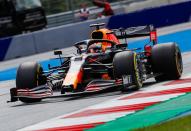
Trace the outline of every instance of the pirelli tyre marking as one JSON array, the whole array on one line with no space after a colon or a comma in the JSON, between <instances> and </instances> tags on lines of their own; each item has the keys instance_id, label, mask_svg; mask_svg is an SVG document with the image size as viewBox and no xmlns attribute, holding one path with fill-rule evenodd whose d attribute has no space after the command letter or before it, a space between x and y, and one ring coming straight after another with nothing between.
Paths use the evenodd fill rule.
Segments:
<instances>
[{"instance_id":1,"label":"pirelli tyre marking","mask_svg":"<svg viewBox=\"0 0 191 131\"><path fill-rule=\"evenodd\" d=\"M139 88L142 87L143 83L142 84L142 80L140 76L140 72L137 60L137 55L138 54L134 53L134 66L135 76L134 77L136 86Z\"/></svg>"}]
</instances>

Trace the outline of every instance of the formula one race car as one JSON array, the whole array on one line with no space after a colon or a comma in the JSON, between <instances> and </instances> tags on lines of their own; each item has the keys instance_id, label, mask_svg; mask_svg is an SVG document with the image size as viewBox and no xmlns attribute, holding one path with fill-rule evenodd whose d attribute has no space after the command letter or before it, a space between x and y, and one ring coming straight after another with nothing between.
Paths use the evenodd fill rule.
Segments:
<instances>
[{"instance_id":1,"label":"formula one race car","mask_svg":"<svg viewBox=\"0 0 191 131\"><path fill-rule=\"evenodd\" d=\"M90 27L96 27L96 30L92 32L90 39L78 42L74 45L77 50L77 54L73 56L62 57L62 51L54 51L54 54L59 56L61 65L56 67L52 67L49 65L49 71L44 71L40 64L33 62L27 62L20 65L17 72L16 83L16 88L12 88L10 91L11 97L11 102L19 100L26 103L37 102L45 98L64 96L70 92L70 94L76 94L92 92L98 92L109 88L113 88L124 91L130 89L137 90L142 87L144 81L150 78L155 78L157 82L167 80L176 79L180 79L183 69L182 58L180 50L176 43L172 42L161 44L157 44L157 33L153 26L145 26L133 27L126 29L118 29L110 30L105 28L99 29L105 24L94 24ZM133 49L127 49L128 45L126 41L127 38L142 37L145 36L150 36L150 43L145 44L143 52L139 48ZM60 90L62 94L55 96L52 92L56 90ZM124 39L125 43L123 44L119 41Z\"/></svg>"}]
</instances>

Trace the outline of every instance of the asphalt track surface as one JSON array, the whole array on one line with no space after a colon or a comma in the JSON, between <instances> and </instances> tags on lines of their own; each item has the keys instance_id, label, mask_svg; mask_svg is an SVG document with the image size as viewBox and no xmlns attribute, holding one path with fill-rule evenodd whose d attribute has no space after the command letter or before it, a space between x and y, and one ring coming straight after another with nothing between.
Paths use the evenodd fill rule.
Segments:
<instances>
[{"instance_id":1,"label":"asphalt track surface","mask_svg":"<svg viewBox=\"0 0 191 131\"><path fill-rule=\"evenodd\" d=\"M88 97L75 97L67 98L47 99L42 101L42 102L34 104L24 104L20 102L12 103L6 103L6 101L10 99L9 96L8 92L10 88L15 86L15 82L13 81L8 81L4 82L0 82L0 130L5 131L14 131L46 120L55 117L65 114L73 112L86 107L118 97L124 94L118 91L114 92L110 92L103 94L90 96ZM0 70L1 70L17 66L21 63L25 61L36 60L45 60L50 57L53 58L52 52L50 53L51 52L47 53L46 53L18 59L0 63ZM191 27L189 22L188 24L184 24L176 26L165 28L159 30L159 34L163 34L174 32L179 30L183 30ZM191 73L191 53L188 52L183 54L184 70L184 75ZM157 83L152 79L145 84L145 88L162 84L163 83ZM72 47L67 49L63 49L66 54L71 54L73 51Z\"/></svg>"}]
</instances>

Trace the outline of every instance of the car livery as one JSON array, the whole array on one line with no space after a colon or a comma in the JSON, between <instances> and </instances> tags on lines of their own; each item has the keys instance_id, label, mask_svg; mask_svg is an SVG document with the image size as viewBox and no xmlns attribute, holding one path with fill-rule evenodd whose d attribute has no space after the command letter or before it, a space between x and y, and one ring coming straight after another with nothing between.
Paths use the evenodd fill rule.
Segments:
<instances>
[{"instance_id":1,"label":"car livery","mask_svg":"<svg viewBox=\"0 0 191 131\"><path fill-rule=\"evenodd\" d=\"M49 64L49 70L45 72L39 63L35 62L27 62L20 65L17 71L16 83L16 87L10 90L11 102L14 102L19 100L26 103L38 102L46 98L53 98L77 95L83 95L97 92L98 93L110 89L125 91L132 90L139 90L143 85L144 81L150 78L154 78L158 82L171 79L178 79L181 77L183 69L182 58L180 50L178 46L175 42L171 42L162 44L158 44L157 39L157 34L156 30L152 25L146 26L132 27L125 29L114 29L110 30L106 28L100 28L104 23L89 25L96 28L91 34L91 39L81 41L74 44L77 54L72 56L62 56L62 51L58 50L53 53L59 56L60 62L60 66L52 67ZM150 36L150 42L145 44L143 51L139 51L141 48L129 49L127 41L128 38L145 37ZM59 95L55 95L54 92L59 90L62 93Z\"/></svg>"}]
</instances>

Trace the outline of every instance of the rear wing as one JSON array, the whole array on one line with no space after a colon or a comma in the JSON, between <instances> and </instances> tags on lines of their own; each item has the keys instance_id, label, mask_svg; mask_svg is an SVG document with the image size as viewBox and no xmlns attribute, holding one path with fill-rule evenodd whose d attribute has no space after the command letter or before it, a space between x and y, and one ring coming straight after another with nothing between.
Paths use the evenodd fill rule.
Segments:
<instances>
[{"instance_id":1,"label":"rear wing","mask_svg":"<svg viewBox=\"0 0 191 131\"><path fill-rule=\"evenodd\" d=\"M157 32L153 25L148 25L150 26L145 26L131 27L126 29L120 28L121 29L116 29L112 30L118 39L122 39L131 38L141 37L150 36L150 41L154 43L155 45L157 42Z\"/></svg>"}]
</instances>

